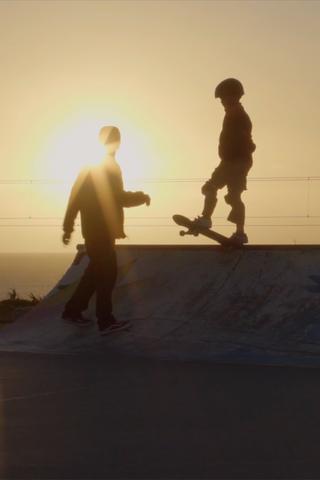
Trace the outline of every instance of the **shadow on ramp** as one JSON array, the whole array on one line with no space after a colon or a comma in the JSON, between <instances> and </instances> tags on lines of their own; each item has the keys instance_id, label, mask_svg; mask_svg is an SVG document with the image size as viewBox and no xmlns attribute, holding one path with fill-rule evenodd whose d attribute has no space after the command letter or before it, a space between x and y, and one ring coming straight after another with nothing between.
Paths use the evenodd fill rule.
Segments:
<instances>
[{"instance_id":1,"label":"shadow on ramp","mask_svg":"<svg viewBox=\"0 0 320 480\"><path fill-rule=\"evenodd\" d=\"M60 353L109 353L114 351L131 355L186 360L200 360L221 362L287 365L301 365L320 366L320 326L319 322L320 300L320 246L249 246L240 250L231 250L210 246L117 246L119 269L118 282L114 292L114 310L117 317L130 320L133 324L132 330L107 337L100 337L94 322L92 327L78 329L61 321L61 313L65 302L69 297L88 262L85 252L80 249L75 260L63 277L41 303L25 316L1 330L0 350L5 351ZM86 313L94 319L94 300Z\"/></svg>"}]
</instances>

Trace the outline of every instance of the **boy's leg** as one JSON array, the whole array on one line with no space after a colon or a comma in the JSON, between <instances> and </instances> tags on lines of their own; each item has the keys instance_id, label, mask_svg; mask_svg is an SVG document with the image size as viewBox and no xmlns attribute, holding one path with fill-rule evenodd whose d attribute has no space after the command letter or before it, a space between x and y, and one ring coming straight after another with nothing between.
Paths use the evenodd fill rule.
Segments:
<instances>
[{"instance_id":1,"label":"boy's leg","mask_svg":"<svg viewBox=\"0 0 320 480\"><path fill-rule=\"evenodd\" d=\"M204 205L202 213L202 216L208 219L211 219L217 203L217 191L218 189L212 184L211 184L209 180L202 188L202 193L203 193L205 197L204 201Z\"/></svg>"},{"instance_id":2,"label":"boy's leg","mask_svg":"<svg viewBox=\"0 0 320 480\"><path fill-rule=\"evenodd\" d=\"M202 213L202 217L211 221L211 218L214 212L217 202L217 191L222 188L226 185L226 169L223 163L220 164L214 171L210 179L203 185L202 189L202 193L205 197L203 210Z\"/></svg>"},{"instance_id":3,"label":"boy's leg","mask_svg":"<svg viewBox=\"0 0 320 480\"><path fill-rule=\"evenodd\" d=\"M113 312L112 299L112 295L114 287L116 282L117 274L117 263L115 251L114 250L104 258L99 266L99 270L98 277L100 280L96 290L97 297L96 310L96 314L98 322L112 319Z\"/></svg>"},{"instance_id":4,"label":"boy's leg","mask_svg":"<svg viewBox=\"0 0 320 480\"><path fill-rule=\"evenodd\" d=\"M94 277L96 296L96 314L99 325L104 323L112 319L112 293L115 285L117 274L117 260L114 245L109 242L105 242L105 243L98 245L95 249L93 256L93 261Z\"/></svg>"},{"instance_id":5,"label":"boy's leg","mask_svg":"<svg viewBox=\"0 0 320 480\"><path fill-rule=\"evenodd\" d=\"M249 158L244 164L234 164L233 168L229 171L227 186L228 190L225 200L232 208L228 218L229 221L236 224L236 234L240 239L243 238L244 242L247 242L247 238L244 231L245 219L245 206L241 198L242 193L247 189L247 175L252 165L252 158Z\"/></svg>"},{"instance_id":6,"label":"boy's leg","mask_svg":"<svg viewBox=\"0 0 320 480\"><path fill-rule=\"evenodd\" d=\"M232 190L229 186L228 190L228 194L225 196L225 200L232 208L228 218L229 221L236 224L237 233L244 233L245 215L245 206L241 198L241 190Z\"/></svg>"},{"instance_id":7,"label":"boy's leg","mask_svg":"<svg viewBox=\"0 0 320 480\"><path fill-rule=\"evenodd\" d=\"M64 310L64 315L75 317L81 314L81 312L87 309L90 299L93 294L95 290L95 284L93 266L91 258L89 263L77 287L73 294L69 300L66 304Z\"/></svg>"}]
</instances>

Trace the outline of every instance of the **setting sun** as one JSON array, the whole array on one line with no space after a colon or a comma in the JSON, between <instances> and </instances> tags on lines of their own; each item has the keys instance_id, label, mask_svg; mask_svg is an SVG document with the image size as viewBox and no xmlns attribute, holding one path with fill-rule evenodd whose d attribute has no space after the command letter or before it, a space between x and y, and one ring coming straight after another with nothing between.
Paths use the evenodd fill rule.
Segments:
<instances>
[{"instance_id":1,"label":"setting sun","mask_svg":"<svg viewBox=\"0 0 320 480\"><path fill-rule=\"evenodd\" d=\"M98 135L100 129L106 122L105 118L101 116L80 116L76 118L68 118L47 134L45 144L39 153L39 169L42 173L43 178L57 179L69 182L74 179L82 168L98 164L103 158L105 154L105 148L99 141ZM130 180L152 176L152 163L150 157L155 157L150 150L150 140L140 131L122 121L117 123L121 131L121 144L117 156L123 171L124 177ZM110 124L111 115L107 119Z\"/></svg>"}]
</instances>

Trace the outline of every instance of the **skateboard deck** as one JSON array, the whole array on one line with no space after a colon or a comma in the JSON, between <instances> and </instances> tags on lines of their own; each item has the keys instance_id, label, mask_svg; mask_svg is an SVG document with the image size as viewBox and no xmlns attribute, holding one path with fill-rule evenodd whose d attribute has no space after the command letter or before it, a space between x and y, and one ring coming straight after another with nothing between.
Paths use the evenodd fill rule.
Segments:
<instances>
[{"instance_id":1,"label":"skateboard deck","mask_svg":"<svg viewBox=\"0 0 320 480\"><path fill-rule=\"evenodd\" d=\"M221 245L226 246L230 246L236 248L240 248L243 246L233 242L232 240L225 236L208 228L195 226L192 220L182 215L177 214L172 217L174 222L178 225L187 229L188 230L180 230L180 236L190 235L197 236L200 234L217 242Z\"/></svg>"}]
</instances>

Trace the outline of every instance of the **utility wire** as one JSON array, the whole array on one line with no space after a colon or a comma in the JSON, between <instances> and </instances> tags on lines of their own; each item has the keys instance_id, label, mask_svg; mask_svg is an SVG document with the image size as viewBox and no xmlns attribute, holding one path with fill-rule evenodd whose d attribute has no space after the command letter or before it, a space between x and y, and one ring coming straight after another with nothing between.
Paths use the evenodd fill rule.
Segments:
<instances>
[{"instance_id":1,"label":"utility wire","mask_svg":"<svg viewBox=\"0 0 320 480\"><path fill-rule=\"evenodd\" d=\"M1 227L12 228L18 227L33 228L60 228L63 226L60 224L4 224L0 224L0 229ZM269 227L301 227L306 228L313 227L320 227L320 224L246 224L246 227ZM177 225L173 224L172 225L166 224L153 224L149 225L145 224L125 224L125 228L177 228ZM233 225L227 224L215 224L214 227L233 227ZM79 227L81 225L75 225L75 227Z\"/></svg>"},{"instance_id":2,"label":"utility wire","mask_svg":"<svg viewBox=\"0 0 320 480\"><path fill-rule=\"evenodd\" d=\"M304 215L270 215L246 216L247 219L294 219L305 219L320 218L320 215L310 215L306 214ZM0 217L0 221L17 220L63 220L64 217L60 216L56 217L44 216L20 216L22 217L16 216L11 217ZM173 217L169 216L135 216L131 217L126 217L126 220L169 220ZM224 219L224 216L215 216L214 219Z\"/></svg>"},{"instance_id":3,"label":"utility wire","mask_svg":"<svg viewBox=\"0 0 320 480\"><path fill-rule=\"evenodd\" d=\"M250 182L301 182L320 181L320 176L273 176L269 177L265 176L263 177L249 177L248 180ZM73 182L72 180L50 179L0 179L0 185L34 185L57 184L69 184ZM147 183L194 183L203 182L207 180L207 178L162 178L142 178L132 179L128 178L127 181Z\"/></svg>"},{"instance_id":4,"label":"utility wire","mask_svg":"<svg viewBox=\"0 0 320 480\"><path fill-rule=\"evenodd\" d=\"M313 219L320 218L320 215L309 215L309 190L310 182L315 181L320 181L320 176L295 176L291 177L272 176L268 177L256 177L248 178L248 181L255 182L308 182L307 207L307 215L271 215L247 216L248 219ZM0 185L34 185L57 184L68 184L72 182L68 181L56 179L0 179ZM148 179L137 179L133 180L147 183L199 183L207 180L203 178L150 178ZM64 217L56 216L37 216L30 215L26 216L14 216L0 217L0 221L9 221L13 220L17 221L52 220L62 220ZM246 227L319 227L320 224L274 224L247 224ZM19 224L0 224L0 227L22 227L31 228L51 227L56 228L62 226L55 224ZM132 224L128 223L126 227L151 228L176 228L175 224ZM131 217L127 217L127 221L134 220L170 220L170 216L135 216ZM217 227L232 227L228 224L216 224ZM224 219L225 217L218 216L214 219Z\"/></svg>"}]
</instances>

